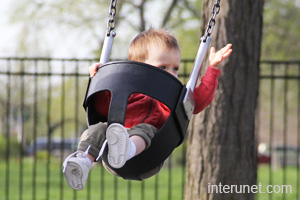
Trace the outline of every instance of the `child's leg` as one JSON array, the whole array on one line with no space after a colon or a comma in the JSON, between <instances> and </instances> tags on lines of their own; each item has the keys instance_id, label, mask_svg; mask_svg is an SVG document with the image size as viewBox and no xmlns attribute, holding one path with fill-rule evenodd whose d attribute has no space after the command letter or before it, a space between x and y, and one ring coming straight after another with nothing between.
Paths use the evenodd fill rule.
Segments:
<instances>
[{"instance_id":1,"label":"child's leg","mask_svg":"<svg viewBox=\"0 0 300 200\"><path fill-rule=\"evenodd\" d=\"M97 156L100 149L105 139L105 134L107 126L106 124L100 122L98 124L90 126L82 135L79 142L78 149L75 153L77 155L73 156L72 154L65 160L64 165L64 174L68 183L70 187L76 190L81 190L83 189L90 170L93 162Z\"/></svg>"},{"instance_id":2,"label":"child's leg","mask_svg":"<svg viewBox=\"0 0 300 200\"><path fill-rule=\"evenodd\" d=\"M100 122L100 123L93 125L92 125L81 135L79 144L78 145L78 150L82 151L86 151L86 150L90 145L90 148L88 153L88 157L93 163L97 157L100 150L106 138L105 133L106 135L107 124L105 123Z\"/></svg>"},{"instance_id":3,"label":"child's leg","mask_svg":"<svg viewBox=\"0 0 300 200\"><path fill-rule=\"evenodd\" d=\"M151 145L151 141L157 131L157 129L153 126L149 124L142 123L131 128L128 132L130 136L130 140L134 142L136 146L137 149L136 154L137 155L147 148Z\"/></svg>"},{"instance_id":4,"label":"child's leg","mask_svg":"<svg viewBox=\"0 0 300 200\"><path fill-rule=\"evenodd\" d=\"M130 138L130 139L134 139L132 138L136 137L143 140L145 144L145 148L143 150L147 148L151 145L151 141L157 131L157 129L151 125L147 124L140 124L138 125L133 127L129 130ZM162 164L149 171L145 173L140 175L140 177L142 180L151 177L159 172L163 165L163 162Z\"/></svg>"},{"instance_id":5,"label":"child's leg","mask_svg":"<svg viewBox=\"0 0 300 200\"><path fill-rule=\"evenodd\" d=\"M138 155L139 154L146 148L146 144L145 140L141 137L137 135L134 135L129 138L133 143L134 143L136 147L136 151L134 156Z\"/></svg>"}]
</instances>

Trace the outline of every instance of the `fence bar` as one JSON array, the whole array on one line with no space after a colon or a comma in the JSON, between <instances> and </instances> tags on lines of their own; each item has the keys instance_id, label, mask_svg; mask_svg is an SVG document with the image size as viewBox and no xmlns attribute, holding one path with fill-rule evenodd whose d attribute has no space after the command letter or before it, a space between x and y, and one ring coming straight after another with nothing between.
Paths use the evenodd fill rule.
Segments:
<instances>
[{"instance_id":1,"label":"fence bar","mask_svg":"<svg viewBox=\"0 0 300 200\"><path fill-rule=\"evenodd\" d=\"M51 99L52 95L51 90L52 90L51 83L51 75L50 77L51 67L50 60L47 60L47 66L49 75L47 77L47 100L46 115L47 131L47 152L48 150L47 159L47 164L46 169L47 167L46 176L46 200L49 200L50 192L50 179L51 175L50 168L51 158L50 154L51 150Z\"/></svg>"},{"instance_id":2,"label":"fence bar","mask_svg":"<svg viewBox=\"0 0 300 200\"><path fill-rule=\"evenodd\" d=\"M145 200L145 182L144 179L141 183L141 200Z\"/></svg>"},{"instance_id":3,"label":"fence bar","mask_svg":"<svg viewBox=\"0 0 300 200\"><path fill-rule=\"evenodd\" d=\"M78 61L74 61L75 63L75 75L76 73L75 80L75 84L74 82L75 88L75 99L74 106L74 126L75 124L74 131L74 139L75 145L73 146L77 146L77 139L76 139L79 135L78 136L79 131L78 126L79 128L79 113L77 104L78 106L79 104L79 80L78 69L79 71ZM76 190L73 190L73 200L76 200L77 198L77 194Z\"/></svg>"},{"instance_id":4,"label":"fence bar","mask_svg":"<svg viewBox=\"0 0 300 200\"><path fill-rule=\"evenodd\" d=\"M297 103L297 182L296 195L296 199L299 200L300 181L300 168L299 164L300 160L299 161L300 153L300 79L298 79L298 86ZM298 74L300 77L300 64L298 64Z\"/></svg>"},{"instance_id":5,"label":"fence bar","mask_svg":"<svg viewBox=\"0 0 300 200\"><path fill-rule=\"evenodd\" d=\"M62 77L61 82L62 80L61 89L61 134L61 150L60 155L61 153L60 160L60 165L61 167L63 162L64 156L64 143L63 143L65 136L65 61L63 61L62 66ZM64 193L63 186L63 175L61 171L60 176L60 200L63 200L63 191Z\"/></svg>"},{"instance_id":6,"label":"fence bar","mask_svg":"<svg viewBox=\"0 0 300 200\"><path fill-rule=\"evenodd\" d=\"M93 172L91 171L90 170L89 176L87 180L87 187L86 185L87 189L87 195L86 199L89 200L91 199L91 177L94 177L92 176Z\"/></svg>"},{"instance_id":7,"label":"fence bar","mask_svg":"<svg viewBox=\"0 0 300 200\"><path fill-rule=\"evenodd\" d=\"M24 137L24 101L25 97L24 92L24 76L21 76L20 79L20 110L18 114L18 120L17 124L18 128L18 134L20 134L21 134L21 138L19 135L17 136L20 137L20 163L19 171L20 175L19 180L19 199L22 200L23 192L23 159L24 155L23 151ZM21 62L21 66L23 72L24 69L24 62Z\"/></svg>"},{"instance_id":8,"label":"fence bar","mask_svg":"<svg viewBox=\"0 0 300 200\"><path fill-rule=\"evenodd\" d=\"M155 187L154 193L154 197L156 197L153 199L158 200L158 185L159 179L159 175L158 173L155 177L155 183L154 187Z\"/></svg>"},{"instance_id":9,"label":"fence bar","mask_svg":"<svg viewBox=\"0 0 300 200\"><path fill-rule=\"evenodd\" d=\"M38 117L37 113L38 105L38 77L36 76L34 76L34 96L33 115L33 129L34 147L34 158L33 169L32 182L33 180L32 196L33 200L36 200L36 185L37 187L36 180L37 161L37 123ZM36 74L38 70L37 67L37 60L34 60L34 68ZM22 69L22 72L24 72L24 69ZM24 62L24 60L21 61Z\"/></svg>"},{"instance_id":10,"label":"fence bar","mask_svg":"<svg viewBox=\"0 0 300 200\"><path fill-rule=\"evenodd\" d=\"M70 73L47 73L49 72L45 73L40 73L24 72L13 72L15 73L11 73L11 76L38 76L42 77L43 76L58 76L73 77L79 75L77 76L82 76L86 77L87 75L86 73L82 74ZM7 74L7 72L0 71L0 75L3 74Z\"/></svg>"},{"instance_id":11,"label":"fence bar","mask_svg":"<svg viewBox=\"0 0 300 200\"><path fill-rule=\"evenodd\" d=\"M283 143L284 141L283 148L283 185L286 185L287 166L287 122L288 124L287 118L288 112L287 105L287 101L288 81L287 79L284 79L284 92L283 107L284 107L283 114L284 112L283 119ZM285 64L284 72L284 76L287 76L287 70L289 66L288 64ZM286 196L285 192L282 192L282 199L285 200L286 198Z\"/></svg>"},{"instance_id":12,"label":"fence bar","mask_svg":"<svg viewBox=\"0 0 300 200\"><path fill-rule=\"evenodd\" d=\"M172 156L171 154L168 160L168 200L171 200L172 198L172 169L171 171L172 167L171 160L172 160Z\"/></svg>"},{"instance_id":13,"label":"fence bar","mask_svg":"<svg viewBox=\"0 0 300 200\"><path fill-rule=\"evenodd\" d=\"M9 189L10 183L9 185L10 175L9 177L10 167L10 109L11 95L10 90L11 92L11 74L10 59L7 59L7 72L8 76L7 87L7 91L6 96L7 96L6 100L6 104L5 123L5 135L6 141L5 160L6 164L5 165L5 200L9 200Z\"/></svg>"},{"instance_id":14,"label":"fence bar","mask_svg":"<svg viewBox=\"0 0 300 200\"><path fill-rule=\"evenodd\" d=\"M259 146L259 142L260 130L261 122L260 124L261 115L262 115L260 111L261 109L262 99L261 95L258 95L257 100L257 107L255 113L255 133L254 131L255 136L257 139L256 138L256 143L255 147L258 148ZM256 195L255 193L255 198L253 199L259 199L260 195L258 192ZM260 84L258 90L260 94L261 89ZM259 178L257 174L257 179ZM258 160L257 163L258 165ZM257 153L258 155L258 152ZM258 170L258 167L257 168Z\"/></svg>"},{"instance_id":15,"label":"fence bar","mask_svg":"<svg viewBox=\"0 0 300 200\"><path fill-rule=\"evenodd\" d=\"M127 183L127 199L130 200L131 200L131 183L130 179Z\"/></svg>"},{"instance_id":16,"label":"fence bar","mask_svg":"<svg viewBox=\"0 0 300 200\"><path fill-rule=\"evenodd\" d=\"M182 172L181 181L181 192L182 198L180 199L184 199L185 182L185 167L183 167L183 166L187 165L185 164L186 156L186 142L183 142L182 155L182 160L181 164L182 168L181 171L182 171L181 174ZM190 123L193 124L193 121ZM192 120L194 119L193 117Z\"/></svg>"},{"instance_id":17,"label":"fence bar","mask_svg":"<svg viewBox=\"0 0 300 200\"><path fill-rule=\"evenodd\" d=\"M118 200L118 181L117 177L114 177L114 200Z\"/></svg>"},{"instance_id":18,"label":"fence bar","mask_svg":"<svg viewBox=\"0 0 300 200\"><path fill-rule=\"evenodd\" d=\"M99 199L104 200L105 188L105 182L104 171L104 167L102 167L100 168L101 172L100 175L101 173L100 182L100 196L101 198Z\"/></svg>"},{"instance_id":19,"label":"fence bar","mask_svg":"<svg viewBox=\"0 0 300 200\"><path fill-rule=\"evenodd\" d=\"M273 135L274 125L273 123L275 118L274 117L275 102L274 101L274 67L275 67L273 63L271 66L271 72L270 95L270 124L269 131L270 129L269 136L270 134L269 138L270 154L270 158L272 158L273 154ZM272 165L273 165L271 160L269 167L269 185L272 185L273 183ZM273 198L272 193L269 193L269 200L272 200Z\"/></svg>"}]
</instances>

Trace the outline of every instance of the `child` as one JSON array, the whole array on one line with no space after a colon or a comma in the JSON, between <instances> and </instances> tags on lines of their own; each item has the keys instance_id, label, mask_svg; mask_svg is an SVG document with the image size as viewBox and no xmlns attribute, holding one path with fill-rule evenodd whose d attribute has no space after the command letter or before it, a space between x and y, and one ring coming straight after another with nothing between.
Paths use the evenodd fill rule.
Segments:
<instances>
[{"instance_id":1,"label":"child","mask_svg":"<svg viewBox=\"0 0 300 200\"><path fill-rule=\"evenodd\" d=\"M77 190L83 189L90 169L92 164L96 159L101 148L105 146L105 139L107 139L108 149L108 164L114 168L121 168L126 162L126 161L139 154L144 150L151 145L151 140L167 119L170 113L170 109L157 100L142 94L132 94L128 100L124 126L120 124L111 124L108 128L106 123L99 122L98 124L92 125L82 134L78 147L78 151L70 155L64 162L64 173L69 186ZM129 49L129 60L147 63L165 70L176 77L178 76L178 71L181 58L180 50L176 39L167 32L162 30L151 29L139 34L132 42ZM219 64L232 53L231 44L229 44L217 52L212 46L209 58L210 65L206 73L201 80L201 84L194 90L195 105L194 114L197 114L210 104L213 99L216 87L218 83L217 79L221 71L218 68ZM101 116L107 116L110 100L110 93L106 90L95 96L96 110ZM142 175L142 178L149 178L158 172L162 168L162 164L148 173ZM100 63L96 63L89 68L90 76L93 77L96 73ZM104 167L113 174L118 175L114 170L104 164Z\"/></svg>"}]
</instances>

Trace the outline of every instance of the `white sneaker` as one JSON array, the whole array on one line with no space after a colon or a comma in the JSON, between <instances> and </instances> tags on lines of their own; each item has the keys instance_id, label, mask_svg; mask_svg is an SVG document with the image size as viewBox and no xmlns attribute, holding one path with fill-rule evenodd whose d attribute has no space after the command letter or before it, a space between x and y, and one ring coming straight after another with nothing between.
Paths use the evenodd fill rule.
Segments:
<instances>
[{"instance_id":1,"label":"white sneaker","mask_svg":"<svg viewBox=\"0 0 300 200\"><path fill-rule=\"evenodd\" d=\"M107 128L106 135L108 146L108 163L114 168L119 168L123 167L127 160L130 159L131 155L131 146L130 142L129 135L126 128L120 124L114 123Z\"/></svg>"},{"instance_id":2,"label":"white sneaker","mask_svg":"<svg viewBox=\"0 0 300 200\"><path fill-rule=\"evenodd\" d=\"M90 170L92 165L92 163L88 157L87 158L88 150L85 152L81 151L77 151L66 158L66 159L63 164L63 172L67 181L68 185L72 188L76 190L82 190L84 187ZM73 155L77 154L76 155L76 156Z\"/></svg>"}]
</instances>

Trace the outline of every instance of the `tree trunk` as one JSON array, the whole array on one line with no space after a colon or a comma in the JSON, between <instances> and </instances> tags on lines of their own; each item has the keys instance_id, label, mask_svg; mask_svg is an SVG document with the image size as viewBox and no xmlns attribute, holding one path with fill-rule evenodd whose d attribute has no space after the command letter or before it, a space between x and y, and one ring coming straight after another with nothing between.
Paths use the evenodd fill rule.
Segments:
<instances>
[{"instance_id":1,"label":"tree trunk","mask_svg":"<svg viewBox=\"0 0 300 200\"><path fill-rule=\"evenodd\" d=\"M257 177L256 145L255 130L255 114L258 92L258 84L259 66L262 32L262 24L263 0L231 0L229 1L221 1L221 10L216 19L216 24L212 38L211 46L215 46L217 50L229 43L233 43L233 52L228 60L223 61L221 68L222 72L219 78L219 85L216 92L214 100L210 106L200 114L194 117L193 124L194 129L188 137L187 164L187 176L185 192L185 200L220 200L224 199L237 200L250 200L254 199L254 193L240 193L239 186L236 191L233 186L247 185L251 186L256 185ZM211 11L214 1L203 0L203 33L206 28L208 20L211 16ZM218 194L215 187L212 193L212 185L218 185ZM234 189L232 191L220 186L221 185L226 187L228 186Z\"/></svg>"}]
</instances>

